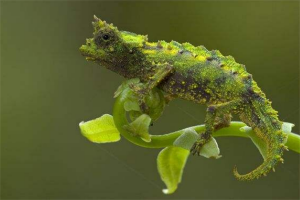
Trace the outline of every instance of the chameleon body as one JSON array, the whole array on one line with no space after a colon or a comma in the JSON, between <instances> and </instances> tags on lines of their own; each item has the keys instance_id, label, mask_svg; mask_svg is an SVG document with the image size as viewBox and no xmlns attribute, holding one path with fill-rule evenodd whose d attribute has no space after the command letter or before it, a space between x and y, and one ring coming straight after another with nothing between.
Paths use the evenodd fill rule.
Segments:
<instances>
[{"instance_id":1,"label":"chameleon body","mask_svg":"<svg viewBox=\"0 0 300 200\"><path fill-rule=\"evenodd\" d=\"M94 17L96 20L92 23L94 28L94 37L87 40L86 45L82 45L80 48L81 53L89 60L93 61L121 75L126 78L139 78L146 86L143 88L133 87L136 93L140 98L142 107L144 98L151 89L157 87L163 91L168 97L185 99L197 103L207 105L207 112L205 120L205 124L206 132L199 134L199 138L192 148L190 152L199 154L201 148L206 142L210 140L212 132L217 129L227 126L231 119L230 114L236 114L245 123L252 128L255 132L267 145L267 155L262 164L250 173L243 175L239 175L235 166L234 171L235 177L240 180L251 180L267 174L279 161L283 162L282 155L286 147L284 143L286 136L281 129L282 122L278 119L277 112L271 107L271 103L253 79L251 74L247 72L245 66L236 62L232 56L224 56L217 50L208 51L204 46L194 46L188 43L181 44L175 41L167 42L163 41L153 42L148 42L147 36L137 34L125 31L120 31L113 25ZM144 107L146 113L147 108Z\"/></svg>"}]
</instances>

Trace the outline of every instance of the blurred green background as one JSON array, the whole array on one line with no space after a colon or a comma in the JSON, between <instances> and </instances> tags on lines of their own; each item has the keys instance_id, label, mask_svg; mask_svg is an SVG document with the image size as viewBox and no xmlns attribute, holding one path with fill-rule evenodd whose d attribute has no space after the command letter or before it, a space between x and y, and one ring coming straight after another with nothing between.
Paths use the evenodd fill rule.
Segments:
<instances>
[{"instance_id":1,"label":"blurred green background","mask_svg":"<svg viewBox=\"0 0 300 200\"><path fill-rule=\"evenodd\" d=\"M285 164L277 166L276 173L271 173L266 177L250 182L240 182L234 179L231 170L236 163L241 173L246 173L258 166L263 160L250 140L239 138L217 138L223 157L218 160L212 160L201 157L190 157L186 166L181 183L177 192L171 196L163 195L161 191L165 187L158 174L156 167L156 159L159 149L145 149L134 145L123 139L117 143L99 145L91 143L81 136L78 126L79 122L96 118L105 113L112 113L113 93L124 79L113 73L91 62L87 62L80 54L78 49L92 33L91 21L94 14L101 18L116 25L121 29L142 34L148 34L150 41L165 40L187 41L195 45L204 45L208 50L217 49L225 55L233 55L238 62L246 65L247 69L272 101L275 109L279 111L281 120L296 124L294 132L299 133L299 3L284 1L257 1L239 2L235 1L169 2L49 2L10 2L6 1L1 3L1 198L6 199L100 199L108 198L117 199L281 199L299 199L299 155L293 152L284 153ZM181 100L176 100L170 103L161 119L151 129L151 133L162 134L204 122L205 107Z\"/></svg>"}]
</instances>

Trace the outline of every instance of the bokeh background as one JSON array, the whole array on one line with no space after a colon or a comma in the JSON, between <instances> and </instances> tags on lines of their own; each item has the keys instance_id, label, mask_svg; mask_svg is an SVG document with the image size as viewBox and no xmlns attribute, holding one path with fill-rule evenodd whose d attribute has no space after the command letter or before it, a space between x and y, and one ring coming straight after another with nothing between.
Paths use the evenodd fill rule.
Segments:
<instances>
[{"instance_id":1,"label":"bokeh background","mask_svg":"<svg viewBox=\"0 0 300 200\"><path fill-rule=\"evenodd\" d=\"M232 167L237 164L241 172L248 172L263 162L259 153L250 140L239 138L217 138L223 157L218 160L212 160L201 157L190 157L185 168L182 181L177 192L171 196L163 195L161 191L165 187L158 174L156 166L156 159L159 149L145 149L131 144L123 138L120 142L100 145L91 143L81 136L78 126L79 122L93 119L107 113L112 113L113 93L124 79L116 74L85 60L80 54L78 49L92 33L91 21L94 14L101 18L116 25L121 29L142 34L148 34L151 41L163 40L183 42L187 41L195 45L204 45L208 50L217 49L225 55L233 55L237 61L246 65L247 69L272 101L274 108L278 110L281 120L297 124L293 131L299 134L299 3L295 1L254 1L240 2L236 1L168 2L79 2L2 1L1 7L1 198L6 199L133 199L211 199L299 199L299 155L293 152L284 153L285 164L277 166L276 173L271 173L266 177L250 182L240 182L235 180L232 174ZM205 107L181 100L174 100L167 108L164 114L151 130L152 134L162 134L204 122Z\"/></svg>"}]
</instances>

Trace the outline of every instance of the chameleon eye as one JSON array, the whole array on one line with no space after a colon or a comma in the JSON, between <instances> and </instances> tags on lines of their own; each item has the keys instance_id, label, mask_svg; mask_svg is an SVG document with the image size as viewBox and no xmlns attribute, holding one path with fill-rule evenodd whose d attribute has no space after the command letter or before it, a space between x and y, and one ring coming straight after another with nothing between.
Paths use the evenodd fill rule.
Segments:
<instances>
[{"instance_id":1,"label":"chameleon eye","mask_svg":"<svg viewBox=\"0 0 300 200\"><path fill-rule=\"evenodd\" d=\"M109 39L109 35L106 34L101 37L105 40L108 40Z\"/></svg>"},{"instance_id":2,"label":"chameleon eye","mask_svg":"<svg viewBox=\"0 0 300 200\"><path fill-rule=\"evenodd\" d=\"M114 43L115 41L115 37L114 33L110 32L99 32L96 36L95 34L94 40L97 46L100 47L106 47Z\"/></svg>"}]
</instances>

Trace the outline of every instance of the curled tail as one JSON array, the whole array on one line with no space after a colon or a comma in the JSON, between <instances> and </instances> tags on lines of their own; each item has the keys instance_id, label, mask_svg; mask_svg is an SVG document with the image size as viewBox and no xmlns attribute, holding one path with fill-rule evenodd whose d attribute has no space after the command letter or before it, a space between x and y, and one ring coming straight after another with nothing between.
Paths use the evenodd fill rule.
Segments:
<instances>
[{"instance_id":1,"label":"curled tail","mask_svg":"<svg viewBox=\"0 0 300 200\"><path fill-rule=\"evenodd\" d=\"M236 165L233 170L234 176L239 180L252 180L261 177L262 175L266 176L271 169L275 172L275 166L280 162L284 163L282 157L284 150L287 150L287 147L283 144L287 136L283 132L281 128L282 123L278 120L277 115L277 111L273 110L271 106L271 102L263 96L259 95L249 101L240 117L247 125L251 126L257 136L263 140L266 144L267 148L267 155L266 155L263 163L255 169L247 174L240 175L237 170Z\"/></svg>"},{"instance_id":2,"label":"curled tail","mask_svg":"<svg viewBox=\"0 0 300 200\"><path fill-rule=\"evenodd\" d=\"M242 175L239 174L236 166L234 167L233 172L234 176L239 180L253 180L253 179L261 177L262 175L266 176L269 171L271 170L275 171L275 167L278 163L279 162L283 163L283 157L282 159L283 151L287 149L283 142L285 137L283 132L281 130L274 132L274 139L267 142L270 142L268 146L268 152L267 156L262 164L252 171L246 174Z\"/></svg>"}]
</instances>

